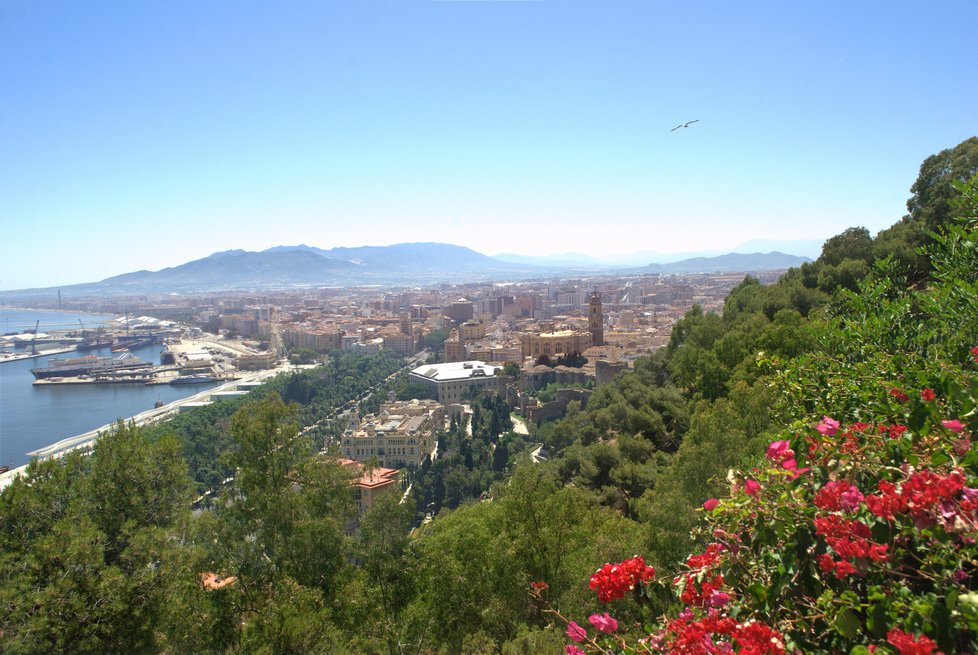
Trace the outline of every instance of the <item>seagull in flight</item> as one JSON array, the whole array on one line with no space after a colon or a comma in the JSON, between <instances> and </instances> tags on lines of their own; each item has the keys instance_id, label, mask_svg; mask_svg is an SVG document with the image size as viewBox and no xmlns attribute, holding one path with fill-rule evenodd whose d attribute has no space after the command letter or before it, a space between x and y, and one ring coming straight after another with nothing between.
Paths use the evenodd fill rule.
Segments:
<instances>
[{"instance_id":1,"label":"seagull in flight","mask_svg":"<svg viewBox=\"0 0 978 655\"><path fill-rule=\"evenodd\" d=\"M692 123L699 122L700 119L696 119L687 122L683 124L678 125L671 130L669 131L674 131L681 128L688 128Z\"/></svg>"}]
</instances>

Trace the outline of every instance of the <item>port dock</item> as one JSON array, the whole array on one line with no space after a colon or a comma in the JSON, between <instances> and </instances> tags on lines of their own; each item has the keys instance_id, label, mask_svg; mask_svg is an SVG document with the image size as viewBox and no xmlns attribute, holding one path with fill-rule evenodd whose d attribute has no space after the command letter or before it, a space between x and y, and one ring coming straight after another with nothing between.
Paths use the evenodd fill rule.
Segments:
<instances>
[{"instance_id":1,"label":"port dock","mask_svg":"<svg viewBox=\"0 0 978 655\"><path fill-rule=\"evenodd\" d=\"M74 351L78 348L74 345L42 350L34 352L17 353L11 352L0 352L0 363L26 360L36 358L63 354Z\"/></svg>"}]
</instances>

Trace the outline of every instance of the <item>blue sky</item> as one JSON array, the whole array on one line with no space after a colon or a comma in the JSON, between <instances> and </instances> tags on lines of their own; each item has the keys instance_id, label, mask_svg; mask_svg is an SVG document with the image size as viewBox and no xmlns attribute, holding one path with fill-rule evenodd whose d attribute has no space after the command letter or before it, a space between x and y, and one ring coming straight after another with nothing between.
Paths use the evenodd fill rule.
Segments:
<instances>
[{"instance_id":1,"label":"blue sky","mask_svg":"<svg viewBox=\"0 0 978 655\"><path fill-rule=\"evenodd\" d=\"M645 251L723 250L753 238L822 239L858 224L876 231L900 219L922 159L978 133L978 91L970 71L978 56L978 2L627 2L615 0L531 2L456 1L275 2L0 0L0 289L91 281L137 269L160 269L233 247L251 250L302 242L324 248L418 241L450 242L483 252L612 254ZM701 121L675 133L669 129L692 118Z\"/></svg>"}]
</instances>

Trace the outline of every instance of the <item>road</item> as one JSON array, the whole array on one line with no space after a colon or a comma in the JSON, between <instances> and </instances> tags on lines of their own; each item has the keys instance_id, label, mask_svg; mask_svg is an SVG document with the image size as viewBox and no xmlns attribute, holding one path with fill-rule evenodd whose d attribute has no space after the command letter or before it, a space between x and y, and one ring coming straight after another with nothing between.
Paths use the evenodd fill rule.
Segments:
<instances>
[{"instance_id":1,"label":"road","mask_svg":"<svg viewBox=\"0 0 978 655\"><path fill-rule=\"evenodd\" d=\"M511 413L510 418L512 422L513 426L513 432L523 435L529 435L528 429L525 422L522 418L515 415Z\"/></svg>"}]
</instances>

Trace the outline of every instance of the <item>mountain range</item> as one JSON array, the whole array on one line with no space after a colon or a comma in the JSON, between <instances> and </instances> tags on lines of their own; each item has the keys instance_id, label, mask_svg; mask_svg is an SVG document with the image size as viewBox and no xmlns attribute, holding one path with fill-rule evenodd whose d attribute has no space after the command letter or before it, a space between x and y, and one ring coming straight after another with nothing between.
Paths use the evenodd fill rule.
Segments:
<instances>
[{"instance_id":1,"label":"mountain range","mask_svg":"<svg viewBox=\"0 0 978 655\"><path fill-rule=\"evenodd\" d=\"M714 257L697 257L669 263L654 263L639 267L610 267L599 260L582 255L568 255L544 265L530 261L508 261L499 257L489 257L468 248L443 243L406 243L387 246L322 249L308 245L278 246L259 252L236 250L217 252L207 257L157 271L138 271L111 277L98 282L56 287L74 297L137 295L160 293L192 293L227 290L276 289L314 286L342 286L400 284L435 284L447 282L526 279L556 277L564 274L613 273L626 274L761 271L785 269L811 260L806 257L775 252L746 254L730 253ZM0 292L0 299L20 301L51 296L52 288Z\"/></svg>"}]
</instances>

